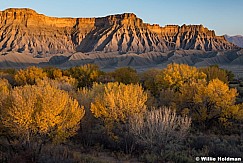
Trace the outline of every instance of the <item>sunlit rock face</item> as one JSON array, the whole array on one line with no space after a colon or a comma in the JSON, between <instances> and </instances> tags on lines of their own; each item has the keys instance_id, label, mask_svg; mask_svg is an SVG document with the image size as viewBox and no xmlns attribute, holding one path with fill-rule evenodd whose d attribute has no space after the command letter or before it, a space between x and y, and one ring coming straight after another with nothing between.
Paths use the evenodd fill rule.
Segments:
<instances>
[{"instance_id":1,"label":"sunlit rock face","mask_svg":"<svg viewBox=\"0 0 243 163\"><path fill-rule=\"evenodd\" d=\"M145 23L133 13L128 13L96 18L61 18L49 17L38 13L30 9L8 9L4 11L0 11L0 52L11 52L30 53L34 55L43 55L63 53L86 52L94 52L98 51L103 52L117 52L122 53L133 52L138 54L152 51L159 52L165 52L171 50L179 50L177 49L192 50L190 49L207 51L228 50L237 49L238 47L229 42L222 36L216 36L214 31L209 30L201 25L184 25L180 26L176 25L166 25L165 27L161 27L158 25L151 25Z\"/></svg>"}]
</instances>

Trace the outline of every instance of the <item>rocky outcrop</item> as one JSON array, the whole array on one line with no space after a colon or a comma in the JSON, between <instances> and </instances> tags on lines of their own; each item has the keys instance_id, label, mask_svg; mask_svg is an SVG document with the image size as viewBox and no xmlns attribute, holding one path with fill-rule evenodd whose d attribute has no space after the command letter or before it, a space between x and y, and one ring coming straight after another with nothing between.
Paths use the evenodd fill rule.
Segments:
<instances>
[{"instance_id":1,"label":"rocky outcrop","mask_svg":"<svg viewBox=\"0 0 243 163\"><path fill-rule=\"evenodd\" d=\"M0 11L0 52L10 52L31 53L35 55L44 57L52 54L63 53L86 52L92 52L96 51L107 52L111 52L118 51L120 54L129 52L142 53L153 51L158 52L163 52L171 50L183 49L185 50L194 49L207 51L226 50L237 49L238 47L226 41L224 37L216 36L214 31L209 30L201 25L185 25L181 26L175 25L168 25L164 27L160 27L159 25L152 25L144 23L140 18L137 18L135 14L128 13L117 15L112 15L100 18L60 18L48 17L44 15L36 13L34 10L28 9L8 9L4 11Z\"/></svg>"}]
</instances>

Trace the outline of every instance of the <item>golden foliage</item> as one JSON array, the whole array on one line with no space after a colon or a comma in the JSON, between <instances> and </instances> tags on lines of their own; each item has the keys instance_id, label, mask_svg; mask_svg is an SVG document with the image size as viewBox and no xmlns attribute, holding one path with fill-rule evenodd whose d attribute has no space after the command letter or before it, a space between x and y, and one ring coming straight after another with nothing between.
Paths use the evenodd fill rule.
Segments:
<instances>
[{"instance_id":1,"label":"golden foliage","mask_svg":"<svg viewBox=\"0 0 243 163\"><path fill-rule=\"evenodd\" d=\"M47 77L47 74L45 72L44 73L42 68L38 68L33 66L34 67L27 67L29 68L22 70L24 69L19 70L15 75L14 78L16 82L17 85L24 85L29 84L31 85L36 84L37 80L43 79Z\"/></svg>"},{"instance_id":2,"label":"golden foliage","mask_svg":"<svg viewBox=\"0 0 243 163\"><path fill-rule=\"evenodd\" d=\"M195 101L197 102L201 102L206 100L211 102L210 103L215 105L217 107L222 107L230 105L233 105L235 102L235 100L237 93L236 89L229 89L228 85L218 79L212 79L214 80L210 81L208 85L202 90L198 92L199 93L195 95Z\"/></svg>"},{"instance_id":3,"label":"golden foliage","mask_svg":"<svg viewBox=\"0 0 243 163\"><path fill-rule=\"evenodd\" d=\"M204 122L209 123L217 121L225 125L229 118L236 118L237 106L235 105L235 101L237 94L236 89L229 89L228 85L222 81L212 76L209 76L211 80L207 82L206 79L206 75L202 72L196 69L198 68L187 66L189 65L170 64L161 74L157 75L156 80L162 89L163 88L160 94L160 101L161 105L168 105L166 106L176 105L175 107L183 114L188 114L188 110L192 116L193 120L200 122ZM212 74L210 73L219 70L216 68L211 68L207 74ZM221 69L220 71L225 75Z\"/></svg>"},{"instance_id":4,"label":"golden foliage","mask_svg":"<svg viewBox=\"0 0 243 163\"><path fill-rule=\"evenodd\" d=\"M143 90L141 86L137 84L129 84L131 85L120 84L116 82L117 83L109 83L105 85L104 86L104 91L102 94L98 94L95 99L95 100L91 105L91 111L94 115L97 118L101 118L104 120L105 124L108 129L112 128L113 123L118 122L126 123L128 121L129 117L133 116L137 114L140 114L145 112L146 108L145 102L147 101L147 95Z\"/></svg>"},{"instance_id":5,"label":"golden foliage","mask_svg":"<svg viewBox=\"0 0 243 163\"><path fill-rule=\"evenodd\" d=\"M209 120L214 119L218 119L223 122L227 122L227 118L231 118L235 111L235 106L234 106L237 93L236 89L230 89L227 84L218 79L212 79L207 86L198 88L198 90L196 94L195 92L194 100L195 104L199 104L199 108L201 108L200 112L202 113L201 117L206 117L203 119L207 119Z\"/></svg>"},{"instance_id":6,"label":"golden foliage","mask_svg":"<svg viewBox=\"0 0 243 163\"><path fill-rule=\"evenodd\" d=\"M43 71L47 74L48 78L55 79L61 78L63 75L62 70L58 69L59 68L49 67L45 67L47 68L43 68Z\"/></svg>"},{"instance_id":7,"label":"golden foliage","mask_svg":"<svg viewBox=\"0 0 243 163\"><path fill-rule=\"evenodd\" d=\"M8 96L11 90L11 86L8 81L9 80L4 79L0 79L0 114L2 110L1 107L2 109L2 103L3 105L4 101Z\"/></svg>"},{"instance_id":8,"label":"golden foliage","mask_svg":"<svg viewBox=\"0 0 243 163\"><path fill-rule=\"evenodd\" d=\"M8 94L11 89L11 85L9 84L8 80L4 79L0 79L0 93L3 94ZM1 95L0 99L2 97Z\"/></svg>"},{"instance_id":9,"label":"golden foliage","mask_svg":"<svg viewBox=\"0 0 243 163\"><path fill-rule=\"evenodd\" d=\"M62 71L60 69L56 69L54 70L53 71L53 77L54 79L59 78L63 77L62 76Z\"/></svg>"},{"instance_id":10,"label":"golden foliage","mask_svg":"<svg viewBox=\"0 0 243 163\"><path fill-rule=\"evenodd\" d=\"M31 86L27 85L23 87L17 87L12 90L8 99L8 103L3 108L4 114L2 114L2 122L4 126L9 130L11 135L18 137L23 140L28 142L43 141L51 140L54 142L62 142L67 138L74 135L79 127L79 123L81 119L84 115L84 111L83 107L79 107L78 103L75 99L70 98L67 92L59 90L49 85L35 86Z\"/></svg>"},{"instance_id":11,"label":"golden foliage","mask_svg":"<svg viewBox=\"0 0 243 163\"><path fill-rule=\"evenodd\" d=\"M243 103L240 104L235 106L233 112L233 114L236 118L236 120L243 122Z\"/></svg>"},{"instance_id":12,"label":"golden foliage","mask_svg":"<svg viewBox=\"0 0 243 163\"><path fill-rule=\"evenodd\" d=\"M89 110L91 106L91 103L94 103L95 99L98 98L102 98L104 90L104 85L102 84L94 83L91 89L85 87L78 90L78 95L77 99L78 99L80 104L84 106L87 110Z\"/></svg>"},{"instance_id":13,"label":"golden foliage","mask_svg":"<svg viewBox=\"0 0 243 163\"><path fill-rule=\"evenodd\" d=\"M169 64L162 72L162 73L156 76L156 82L159 88L171 88L175 90L179 90L182 85L190 83L195 82L196 82L199 80L207 78L206 77L206 75L202 72L198 71L196 67L192 67L185 64L176 64L172 63L174 64Z\"/></svg>"},{"instance_id":14,"label":"golden foliage","mask_svg":"<svg viewBox=\"0 0 243 163\"><path fill-rule=\"evenodd\" d=\"M195 104L194 102L195 94L197 94L204 89L207 85L207 84L206 80L200 80L196 82L187 83L189 84L184 84L184 85L180 87L180 92L176 93L178 94L178 96L174 101L180 104L180 107L186 108L184 107L193 108Z\"/></svg>"},{"instance_id":15,"label":"golden foliage","mask_svg":"<svg viewBox=\"0 0 243 163\"><path fill-rule=\"evenodd\" d=\"M70 76L78 80L78 87L84 87L88 86L88 87L92 86L93 82L95 82L98 78L100 76L101 72L98 67L97 65L91 64L86 64L86 65L75 67L73 67L69 69L64 71L64 75Z\"/></svg>"},{"instance_id":16,"label":"golden foliage","mask_svg":"<svg viewBox=\"0 0 243 163\"><path fill-rule=\"evenodd\" d=\"M2 134L3 130L3 125L1 120L2 118L2 114L4 114L3 107L5 104L6 106L5 101L8 97L11 90L11 86L10 85L6 79L0 79L0 134Z\"/></svg>"},{"instance_id":17,"label":"golden foliage","mask_svg":"<svg viewBox=\"0 0 243 163\"><path fill-rule=\"evenodd\" d=\"M77 86L77 80L74 78L65 76L61 76L63 77L57 78L55 80L48 78L46 78L42 80L38 80L36 83L36 85L41 85L45 84L44 85L48 84L56 88L70 92L73 91L75 91Z\"/></svg>"},{"instance_id":18,"label":"golden foliage","mask_svg":"<svg viewBox=\"0 0 243 163\"><path fill-rule=\"evenodd\" d=\"M76 97L74 98L78 99L79 104L85 107L85 115L80 125L81 126L80 131L80 133L84 139L85 141L85 138L90 140L90 141L92 140L92 136L93 134L97 136L97 130L103 130L106 128L102 127L98 127L96 128L97 124L98 126L100 122L97 118L95 118L90 109L91 107L91 103L93 103L97 97L98 98L103 95L104 89L104 85L102 84L94 83L92 87L93 88L89 88L83 87L85 88L80 88L76 94L75 93Z\"/></svg>"}]
</instances>

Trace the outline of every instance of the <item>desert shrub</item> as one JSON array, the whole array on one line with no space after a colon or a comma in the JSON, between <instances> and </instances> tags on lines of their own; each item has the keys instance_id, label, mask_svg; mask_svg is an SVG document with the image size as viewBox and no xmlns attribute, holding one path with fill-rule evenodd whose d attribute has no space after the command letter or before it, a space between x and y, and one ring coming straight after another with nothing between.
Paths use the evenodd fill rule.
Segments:
<instances>
[{"instance_id":1,"label":"desert shrub","mask_svg":"<svg viewBox=\"0 0 243 163\"><path fill-rule=\"evenodd\" d=\"M199 71L202 72L207 75L207 82L208 82L214 79L218 79L224 82L224 83L228 83L229 82L229 78L232 79L232 75L231 77L230 72L220 68L217 66L208 66L210 67L200 68Z\"/></svg>"},{"instance_id":2,"label":"desert shrub","mask_svg":"<svg viewBox=\"0 0 243 163\"><path fill-rule=\"evenodd\" d=\"M145 89L150 91L152 95L157 96L155 95L159 94L159 91L156 84L156 76L160 74L162 71L163 70L155 69L150 69L140 74L140 80L144 88Z\"/></svg>"},{"instance_id":3,"label":"desert shrub","mask_svg":"<svg viewBox=\"0 0 243 163\"><path fill-rule=\"evenodd\" d=\"M147 101L147 95L143 90L141 86L137 84L131 84L127 85L120 83L120 84L116 82L117 83L109 83L105 85L104 86L104 90L105 91L100 94L96 95L94 102L91 103L91 111L96 118L101 118L104 123L106 128L107 128L108 132L111 132L114 127L114 124L125 123L127 123L129 118L138 114L142 114L145 112L146 108L145 102Z\"/></svg>"},{"instance_id":4,"label":"desert shrub","mask_svg":"<svg viewBox=\"0 0 243 163\"><path fill-rule=\"evenodd\" d=\"M197 84L198 81L206 78L206 75L202 72L198 71L196 67L192 67L185 64L173 64L175 63L168 65L167 68L163 69L163 71L157 75L155 81L157 86L159 90L168 88L172 89L176 91L179 91L181 86L185 85L183 84L188 84L194 82L196 82Z\"/></svg>"},{"instance_id":5,"label":"desert shrub","mask_svg":"<svg viewBox=\"0 0 243 163\"><path fill-rule=\"evenodd\" d=\"M94 103L95 99L95 98L99 98L97 96L101 95L104 91L104 85L102 84L94 83L92 87L93 88L81 88L77 91L76 95L76 99L77 99L80 105L84 106L85 110L85 115L80 125L81 126L80 129L79 134L80 140L84 146L89 146L94 145L97 143L101 143L101 140L105 131L105 128L102 126L97 118L95 118L90 109L91 105L91 103Z\"/></svg>"},{"instance_id":6,"label":"desert shrub","mask_svg":"<svg viewBox=\"0 0 243 163\"><path fill-rule=\"evenodd\" d=\"M190 143L190 147L196 151L193 153L198 154L195 156L199 156L199 152L200 153L205 149L207 148L207 152L203 154L206 155L208 155L214 157L238 157L242 156L243 152L242 147L242 138L238 135L229 135L231 136L223 135L219 135L204 133L200 133L199 135L197 134L192 135L192 133L190 137L191 141Z\"/></svg>"},{"instance_id":7,"label":"desert shrub","mask_svg":"<svg viewBox=\"0 0 243 163\"><path fill-rule=\"evenodd\" d=\"M234 115L237 121L238 119L239 122L243 122L243 103L239 104L236 106L236 111Z\"/></svg>"},{"instance_id":8,"label":"desert shrub","mask_svg":"<svg viewBox=\"0 0 243 163\"><path fill-rule=\"evenodd\" d=\"M0 69L0 78L5 79L7 79L10 84L13 85L15 84L14 77L15 74L17 70L15 69Z\"/></svg>"},{"instance_id":9,"label":"desert shrub","mask_svg":"<svg viewBox=\"0 0 243 163\"><path fill-rule=\"evenodd\" d=\"M90 109L91 105L91 103L94 103L95 99L97 96L101 96L104 92L104 85L106 84L103 84L93 83L92 88L86 88L88 87L80 88L77 93L78 95L77 99L78 99L80 104L84 106L87 110Z\"/></svg>"},{"instance_id":10,"label":"desert shrub","mask_svg":"<svg viewBox=\"0 0 243 163\"><path fill-rule=\"evenodd\" d=\"M66 76L71 76L73 78L77 79L78 83L78 87L91 87L93 84L93 82L96 82L101 74L101 71L100 71L98 66L96 65L91 64L87 64L82 66L73 67L69 69L65 70L63 74Z\"/></svg>"},{"instance_id":11,"label":"desert shrub","mask_svg":"<svg viewBox=\"0 0 243 163\"><path fill-rule=\"evenodd\" d=\"M210 80L208 83L206 80L206 75L195 68L187 65L171 64L158 75L156 77L156 81L160 90L159 104L162 105L171 106L177 109L178 112L182 114L189 114L192 118L193 122L198 122L203 126L209 126L221 124L225 126L229 125L228 120L236 119L236 113L240 109L235 104L237 93L236 89L230 89L227 84L217 78L215 79L209 74ZM226 75L225 71L217 68L211 67L210 72L216 69Z\"/></svg>"},{"instance_id":12,"label":"desert shrub","mask_svg":"<svg viewBox=\"0 0 243 163\"><path fill-rule=\"evenodd\" d=\"M9 93L10 89L11 91L11 86L8 81L9 80L4 79L0 79L0 92L1 94L5 94ZM4 96L0 96L0 98L2 97Z\"/></svg>"},{"instance_id":13,"label":"desert shrub","mask_svg":"<svg viewBox=\"0 0 243 163\"><path fill-rule=\"evenodd\" d=\"M83 88L79 90L77 94L77 98L80 104L84 106L86 113L81 123L81 127L78 135L82 144L87 147L97 144L102 144L106 148L108 148L119 153L120 152L131 153L134 149L132 140L128 138L126 120L125 116L131 116L133 110L132 106L127 109L127 111L125 109L128 105L132 103L131 99L125 99L127 96L127 92L123 93L123 88L119 88L120 95L117 91L117 89L111 92L112 88L105 94L105 89L108 84L111 85L114 83L103 84L94 83L92 88ZM91 112L94 111L91 105L96 107L97 114L101 114L96 116ZM98 113L100 111L107 112L105 116L103 113ZM139 96L137 97L135 91L134 95L136 100ZM115 107L112 111L110 107ZM125 87L129 87L123 84L121 84ZM133 90L127 90L131 93ZM122 98L118 101L117 101L119 97ZM112 96L118 96L113 98L112 100ZM128 109L130 109L131 113L129 113ZM116 83L117 87L120 84ZM122 102L126 105L121 104ZM131 148L129 147L132 143ZM124 93L126 95L123 97ZM146 93L143 94L146 95ZM112 103L115 102L115 104Z\"/></svg>"},{"instance_id":14,"label":"desert shrub","mask_svg":"<svg viewBox=\"0 0 243 163\"><path fill-rule=\"evenodd\" d=\"M0 79L0 113L2 112L2 108L3 106L1 105L4 105L4 100L6 100L9 95L9 94L11 90L11 86L6 79Z\"/></svg>"},{"instance_id":15,"label":"desert shrub","mask_svg":"<svg viewBox=\"0 0 243 163\"><path fill-rule=\"evenodd\" d=\"M147 108L158 107L159 106L159 102L157 97L153 95L152 94L151 92L147 90L148 91L144 91L147 93L147 100L146 104Z\"/></svg>"},{"instance_id":16,"label":"desert shrub","mask_svg":"<svg viewBox=\"0 0 243 163\"><path fill-rule=\"evenodd\" d=\"M194 102L197 106L197 108L193 108L197 111L193 113L198 114L197 119L205 120L206 124L206 125L210 125L210 122L213 121L219 122L223 124L228 124L226 123L229 118L234 118L235 112L237 112L237 107L234 105L237 94L237 93L236 89L230 89L227 84L226 84L218 79L212 79L214 80L210 81L208 85L204 87L199 87L199 89L196 93L194 97Z\"/></svg>"},{"instance_id":17,"label":"desert shrub","mask_svg":"<svg viewBox=\"0 0 243 163\"><path fill-rule=\"evenodd\" d=\"M173 91L175 90L167 89L163 89L160 91L159 98L159 106L163 106L172 107L173 105L173 108L177 108L179 96L181 94L178 92Z\"/></svg>"},{"instance_id":18,"label":"desert shrub","mask_svg":"<svg viewBox=\"0 0 243 163\"><path fill-rule=\"evenodd\" d=\"M10 92L11 88L11 86L6 79L0 79L0 113L2 109L1 108L4 101L8 96Z\"/></svg>"},{"instance_id":19,"label":"desert shrub","mask_svg":"<svg viewBox=\"0 0 243 163\"><path fill-rule=\"evenodd\" d=\"M48 78L46 78L42 80L37 80L36 84L39 85L43 85L47 84L51 85L51 86L61 90L64 90L68 92L73 92L77 90L77 80L74 78L65 76L61 76L63 77L57 78L55 80Z\"/></svg>"},{"instance_id":20,"label":"desert shrub","mask_svg":"<svg viewBox=\"0 0 243 163\"><path fill-rule=\"evenodd\" d=\"M160 102L167 105L176 105L177 111L181 113L187 110L192 118L193 122L197 123L205 127L207 126L210 127L220 124L225 125L229 125L228 120L236 119L236 113L240 110L238 106L234 104L236 99L237 93L236 89L229 89L228 85L218 79L212 79L208 84L205 80L201 80L197 82L194 82L182 85L180 88L180 92L169 90L162 91L161 94L164 95L160 97Z\"/></svg>"},{"instance_id":21,"label":"desert shrub","mask_svg":"<svg viewBox=\"0 0 243 163\"><path fill-rule=\"evenodd\" d=\"M101 72L101 73L97 80L97 83L101 83L105 84L110 82L114 82L114 79L111 74L113 73L109 72Z\"/></svg>"},{"instance_id":22,"label":"desert shrub","mask_svg":"<svg viewBox=\"0 0 243 163\"><path fill-rule=\"evenodd\" d=\"M2 108L4 107L6 99L7 99L11 90L11 86L6 79L0 79L0 137L3 133L4 135L4 129L1 119L1 115L5 113L4 112ZM0 146L1 148L1 143Z\"/></svg>"},{"instance_id":23,"label":"desert shrub","mask_svg":"<svg viewBox=\"0 0 243 163\"><path fill-rule=\"evenodd\" d=\"M124 68L119 68L112 72L111 75L117 83L118 82L126 84L131 84L131 83L135 84L139 82L139 78L137 73L135 69L128 67L122 67Z\"/></svg>"},{"instance_id":24,"label":"desert shrub","mask_svg":"<svg viewBox=\"0 0 243 163\"><path fill-rule=\"evenodd\" d=\"M227 74L228 80L229 82L235 80L235 75L232 71L225 69L225 70Z\"/></svg>"},{"instance_id":25,"label":"desert shrub","mask_svg":"<svg viewBox=\"0 0 243 163\"><path fill-rule=\"evenodd\" d=\"M47 75L48 78L55 79L61 78L63 75L62 70L61 70L57 68L51 67L46 67L48 68L43 68L43 70Z\"/></svg>"},{"instance_id":26,"label":"desert shrub","mask_svg":"<svg viewBox=\"0 0 243 163\"><path fill-rule=\"evenodd\" d=\"M51 85L35 85L33 86L27 85L22 87L17 87L12 90L8 98L5 102L2 108L1 115L1 122L6 132L5 134L11 139L10 143L17 141L20 149L24 151L32 151L34 155L38 154L40 152L43 145L50 142L55 143L63 142L64 141L71 136L75 135L79 127L79 123L82 118L84 114L84 109L78 105L77 101L69 97L68 93L50 86Z\"/></svg>"},{"instance_id":27,"label":"desert shrub","mask_svg":"<svg viewBox=\"0 0 243 163\"><path fill-rule=\"evenodd\" d=\"M0 69L0 73L12 74L13 76L16 72L16 69L12 68L7 68L9 69Z\"/></svg>"},{"instance_id":28,"label":"desert shrub","mask_svg":"<svg viewBox=\"0 0 243 163\"><path fill-rule=\"evenodd\" d=\"M24 85L28 84L32 85L36 84L37 81L43 79L47 77L47 75L44 71L43 73L43 69L39 68L32 66L34 67L29 67L26 69L22 69L18 71L17 72L14 77L15 81L17 85Z\"/></svg>"},{"instance_id":29,"label":"desert shrub","mask_svg":"<svg viewBox=\"0 0 243 163\"><path fill-rule=\"evenodd\" d=\"M78 83L78 82L75 78L64 76L61 77L56 79L55 81L57 81L57 84L59 89L67 91L76 90Z\"/></svg>"},{"instance_id":30,"label":"desert shrub","mask_svg":"<svg viewBox=\"0 0 243 163\"><path fill-rule=\"evenodd\" d=\"M186 136L191 124L191 119L188 117L184 117L176 115L176 112L168 108L164 107L159 109L148 111L142 116L135 116L131 118L130 117L129 125L129 129L130 133L134 136L135 139L139 144L144 145L150 150L155 152L158 153L164 152L166 150L176 150L177 147L180 143Z\"/></svg>"}]
</instances>

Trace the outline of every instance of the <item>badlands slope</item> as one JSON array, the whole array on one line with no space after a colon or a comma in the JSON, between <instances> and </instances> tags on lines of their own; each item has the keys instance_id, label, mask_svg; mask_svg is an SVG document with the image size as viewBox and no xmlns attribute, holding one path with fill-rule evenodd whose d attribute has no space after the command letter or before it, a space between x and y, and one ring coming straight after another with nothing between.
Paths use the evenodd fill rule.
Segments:
<instances>
[{"instance_id":1,"label":"badlands slope","mask_svg":"<svg viewBox=\"0 0 243 163\"><path fill-rule=\"evenodd\" d=\"M102 52L118 52L121 54L129 52L142 53L154 51L157 52L165 52L171 50L179 50L177 49L190 50L192 49L210 51L221 50L229 50L237 48L237 47L230 43L222 36L216 36L214 31L208 29L200 25L185 25L181 26L175 25L168 25L164 27L143 23L142 19L138 18L135 14L129 13L114 15L98 18L58 18L50 17L37 13L33 10L29 9L8 9L4 11L0 11L0 52L8 52L10 51L24 53L30 53L34 55L46 56L52 54L63 53L67 52L71 53L78 52L93 52L97 51Z\"/></svg>"},{"instance_id":2,"label":"badlands slope","mask_svg":"<svg viewBox=\"0 0 243 163\"><path fill-rule=\"evenodd\" d=\"M164 67L169 63L175 62L178 63L184 63L195 66L206 66L214 64L224 65L242 65L243 61L241 49L235 45L227 41L224 36L216 36L214 31L207 28L202 25L167 25L163 27L156 25L151 25L144 22L134 14L130 13L120 14L97 18L60 18L50 17L40 14L30 9L8 9L0 12L0 67L5 68L9 68L13 67L18 68L25 67L30 65L45 66L54 66L62 68L66 68L87 63L94 63L98 65L103 69L112 69L118 67L129 66L141 69L152 67Z\"/></svg>"}]
</instances>

